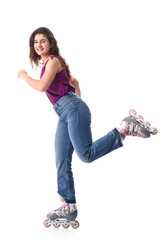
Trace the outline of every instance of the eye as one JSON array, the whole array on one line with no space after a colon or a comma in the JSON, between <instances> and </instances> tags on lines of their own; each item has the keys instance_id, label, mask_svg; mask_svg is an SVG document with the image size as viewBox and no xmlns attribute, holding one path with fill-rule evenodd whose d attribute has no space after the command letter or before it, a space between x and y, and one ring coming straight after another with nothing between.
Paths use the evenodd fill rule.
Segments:
<instances>
[{"instance_id":1,"label":"eye","mask_svg":"<svg viewBox=\"0 0 163 240\"><path fill-rule=\"evenodd\" d=\"M46 40L43 39L41 42L42 43L46 43Z\"/></svg>"}]
</instances>

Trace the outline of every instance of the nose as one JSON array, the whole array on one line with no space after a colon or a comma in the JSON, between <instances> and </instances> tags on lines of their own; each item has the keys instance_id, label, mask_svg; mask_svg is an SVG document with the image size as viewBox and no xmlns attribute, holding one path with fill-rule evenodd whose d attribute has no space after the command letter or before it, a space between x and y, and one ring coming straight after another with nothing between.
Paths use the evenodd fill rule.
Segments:
<instances>
[{"instance_id":1,"label":"nose","mask_svg":"<svg viewBox=\"0 0 163 240\"><path fill-rule=\"evenodd\" d=\"M41 42L42 41L38 42L38 46L41 47Z\"/></svg>"}]
</instances>

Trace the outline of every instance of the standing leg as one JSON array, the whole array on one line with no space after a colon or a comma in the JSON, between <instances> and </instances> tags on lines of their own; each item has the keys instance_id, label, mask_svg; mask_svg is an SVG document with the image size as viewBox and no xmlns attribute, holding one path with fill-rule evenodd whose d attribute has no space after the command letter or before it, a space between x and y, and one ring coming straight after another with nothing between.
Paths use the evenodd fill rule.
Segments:
<instances>
[{"instance_id":1,"label":"standing leg","mask_svg":"<svg viewBox=\"0 0 163 240\"><path fill-rule=\"evenodd\" d=\"M71 167L72 156L74 149L70 140L67 125L67 123L62 120L59 120L56 132L55 141L55 147L56 161L57 173L58 191L59 195L64 198L64 200L68 203L74 203L76 202L75 195L75 191L74 184L73 175Z\"/></svg>"}]
</instances>

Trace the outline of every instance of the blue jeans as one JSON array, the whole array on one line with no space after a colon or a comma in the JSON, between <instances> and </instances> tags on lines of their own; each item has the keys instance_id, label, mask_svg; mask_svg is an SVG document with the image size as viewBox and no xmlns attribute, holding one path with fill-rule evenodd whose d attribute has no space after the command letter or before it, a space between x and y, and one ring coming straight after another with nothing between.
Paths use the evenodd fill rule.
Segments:
<instances>
[{"instance_id":1,"label":"blue jeans","mask_svg":"<svg viewBox=\"0 0 163 240\"><path fill-rule=\"evenodd\" d=\"M122 146L121 138L119 133L116 128L111 131L101 138L94 142L92 141L91 126L91 114L89 109L85 102L78 97L75 93L69 92L58 101L54 106L54 108L59 117L59 120L56 132L55 141L55 146L56 162L57 172L58 192L60 196L64 198L67 203L76 203L73 175L71 167L72 156L74 149L81 160L86 163L90 163L97 159Z\"/></svg>"}]
</instances>

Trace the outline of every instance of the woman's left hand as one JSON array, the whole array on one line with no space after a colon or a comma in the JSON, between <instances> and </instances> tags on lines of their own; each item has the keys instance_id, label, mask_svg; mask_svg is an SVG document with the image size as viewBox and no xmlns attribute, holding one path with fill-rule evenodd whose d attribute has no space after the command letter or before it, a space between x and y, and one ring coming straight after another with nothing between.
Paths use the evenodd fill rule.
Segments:
<instances>
[{"instance_id":1,"label":"woman's left hand","mask_svg":"<svg viewBox=\"0 0 163 240\"><path fill-rule=\"evenodd\" d=\"M24 79L27 74L28 73L24 71L26 70L23 70L23 69L19 71L17 75L18 78L20 78Z\"/></svg>"}]
</instances>

